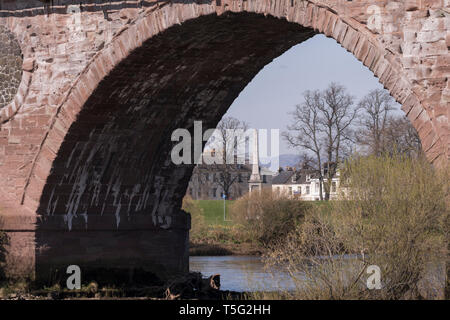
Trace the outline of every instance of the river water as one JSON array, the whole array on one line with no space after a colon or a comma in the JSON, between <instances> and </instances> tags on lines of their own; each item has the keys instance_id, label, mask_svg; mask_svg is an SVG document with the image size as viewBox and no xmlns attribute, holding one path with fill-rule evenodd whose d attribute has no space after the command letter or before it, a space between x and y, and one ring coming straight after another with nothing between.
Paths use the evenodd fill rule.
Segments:
<instances>
[{"instance_id":1,"label":"river water","mask_svg":"<svg viewBox=\"0 0 450 320\"><path fill-rule=\"evenodd\" d=\"M227 290L240 292L294 290L295 286L285 272L279 270L275 272L271 272L265 269L260 257L254 256L192 256L190 259L190 271L195 272L201 272L203 276L210 276L216 274L220 274L221 278L221 290ZM443 297L445 282L445 262L438 265L429 266L426 278L434 284L438 283L438 285L432 289L425 289L424 295L433 298ZM350 262L355 261L356 255L345 255L341 257ZM307 280L306 276L299 274L296 278Z\"/></svg>"},{"instance_id":2,"label":"river water","mask_svg":"<svg viewBox=\"0 0 450 320\"><path fill-rule=\"evenodd\" d=\"M215 274L220 274L221 278L221 290L240 291L277 291L281 288L286 290L293 289L294 287L288 276L282 272L273 273L264 270L264 265L259 257L253 256L194 256L190 258L190 271L195 272L200 272L205 276L209 276Z\"/></svg>"}]
</instances>

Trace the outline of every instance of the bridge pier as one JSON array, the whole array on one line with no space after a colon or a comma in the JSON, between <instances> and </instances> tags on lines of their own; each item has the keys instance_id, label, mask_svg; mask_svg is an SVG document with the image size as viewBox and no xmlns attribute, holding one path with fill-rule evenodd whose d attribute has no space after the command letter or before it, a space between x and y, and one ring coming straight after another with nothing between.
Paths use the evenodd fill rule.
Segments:
<instances>
[{"instance_id":1,"label":"bridge pier","mask_svg":"<svg viewBox=\"0 0 450 320\"><path fill-rule=\"evenodd\" d=\"M68 230L67 223L62 215L47 217L27 215L2 215L3 227L9 241L8 247L6 276L11 279L26 278L38 285L51 285L58 283L64 286L69 275L65 273L69 265L80 266L83 284L94 280L100 284L120 284L132 282L139 284L150 284L176 274L181 274L189 272L189 257L188 253L189 241L190 215L182 211L174 215L168 215L164 217L166 224L156 228L150 215L136 215L121 222L119 228L116 227L116 217L109 215L90 215L88 220L83 217L73 219L71 230Z\"/></svg>"}]
</instances>

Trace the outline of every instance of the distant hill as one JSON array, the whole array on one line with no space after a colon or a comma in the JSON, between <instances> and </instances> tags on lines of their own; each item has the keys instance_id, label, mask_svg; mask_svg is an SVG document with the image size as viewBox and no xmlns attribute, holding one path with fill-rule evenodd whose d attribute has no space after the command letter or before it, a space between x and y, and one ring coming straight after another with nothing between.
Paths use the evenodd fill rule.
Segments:
<instances>
[{"instance_id":1,"label":"distant hill","mask_svg":"<svg viewBox=\"0 0 450 320\"><path fill-rule=\"evenodd\" d=\"M300 156L299 155L291 154L283 154L279 156L279 166L283 168L287 166L297 166L300 160ZM270 158L261 158L260 161L260 166L262 167L266 167L266 168L270 167Z\"/></svg>"}]
</instances>

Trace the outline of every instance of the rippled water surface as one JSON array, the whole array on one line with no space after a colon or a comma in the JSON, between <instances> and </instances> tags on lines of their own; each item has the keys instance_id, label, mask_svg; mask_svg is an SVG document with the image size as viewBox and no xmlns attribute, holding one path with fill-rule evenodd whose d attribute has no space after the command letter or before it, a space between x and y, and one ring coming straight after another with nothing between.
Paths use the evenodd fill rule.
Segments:
<instances>
[{"instance_id":1,"label":"rippled water surface","mask_svg":"<svg viewBox=\"0 0 450 320\"><path fill-rule=\"evenodd\" d=\"M264 270L264 265L261 261L260 257L250 256L195 256L190 258L190 270L200 272L205 276L209 276L215 274L221 274L221 289L235 291L255 291L262 290L269 291L278 290L279 288L288 289L293 288L286 274L280 272L273 274Z\"/></svg>"}]
</instances>

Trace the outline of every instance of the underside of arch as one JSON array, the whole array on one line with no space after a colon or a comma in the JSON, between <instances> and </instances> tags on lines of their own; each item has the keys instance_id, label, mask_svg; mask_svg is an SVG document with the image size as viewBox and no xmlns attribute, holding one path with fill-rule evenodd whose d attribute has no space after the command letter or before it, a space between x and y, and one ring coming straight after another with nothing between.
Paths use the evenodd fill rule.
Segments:
<instances>
[{"instance_id":1,"label":"underside of arch","mask_svg":"<svg viewBox=\"0 0 450 320\"><path fill-rule=\"evenodd\" d=\"M41 195L37 212L41 216L36 234L36 243L49 249L36 255L36 267L39 274L49 277L56 265L65 265L69 259L86 263L86 245L96 247L102 263L118 266L122 263L137 260L154 270L158 260L164 261L164 270L185 270L187 262L186 232L189 225L188 217L179 209L194 165L174 165L170 157L171 149L176 142L171 141L172 132L178 128L188 129L193 134L194 121L202 121L203 129L214 128L234 100L255 75L266 65L291 47L313 36L315 32L311 29L274 18L253 14L231 14L207 15L170 28L145 42L122 61L102 80L87 100L66 134L54 160ZM71 254L57 255L61 237L75 246ZM42 166L39 162L35 169L37 180L42 172ZM123 240L133 250L120 250ZM89 267L96 264L96 258L90 256ZM127 234L122 240L119 236L121 231ZM96 237L95 232L103 232L101 237ZM58 230L70 231L62 234Z\"/></svg>"},{"instance_id":2,"label":"underside of arch","mask_svg":"<svg viewBox=\"0 0 450 320\"><path fill-rule=\"evenodd\" d=\"M193 133L193 121L202 121L204 129L214 128L234 100L253 77L267 64L291 47L315 35L313 30L273 18L250 14L226 14L219 17L213 15L201 17L171 28L143 44L116 67L97 87L70 128L54 162L40 201L39 214L50 216L61 214L67 215L69 228L76 218L86 224L82 214L112 216L112 227L119 227L132 214L150 214L158 225L170 223L163 219L167 214L178 210L193 166L179 166L172 163L170 157L172 147L171 134L176 128L185 128Z\"/></svg>"}]
</instances>

